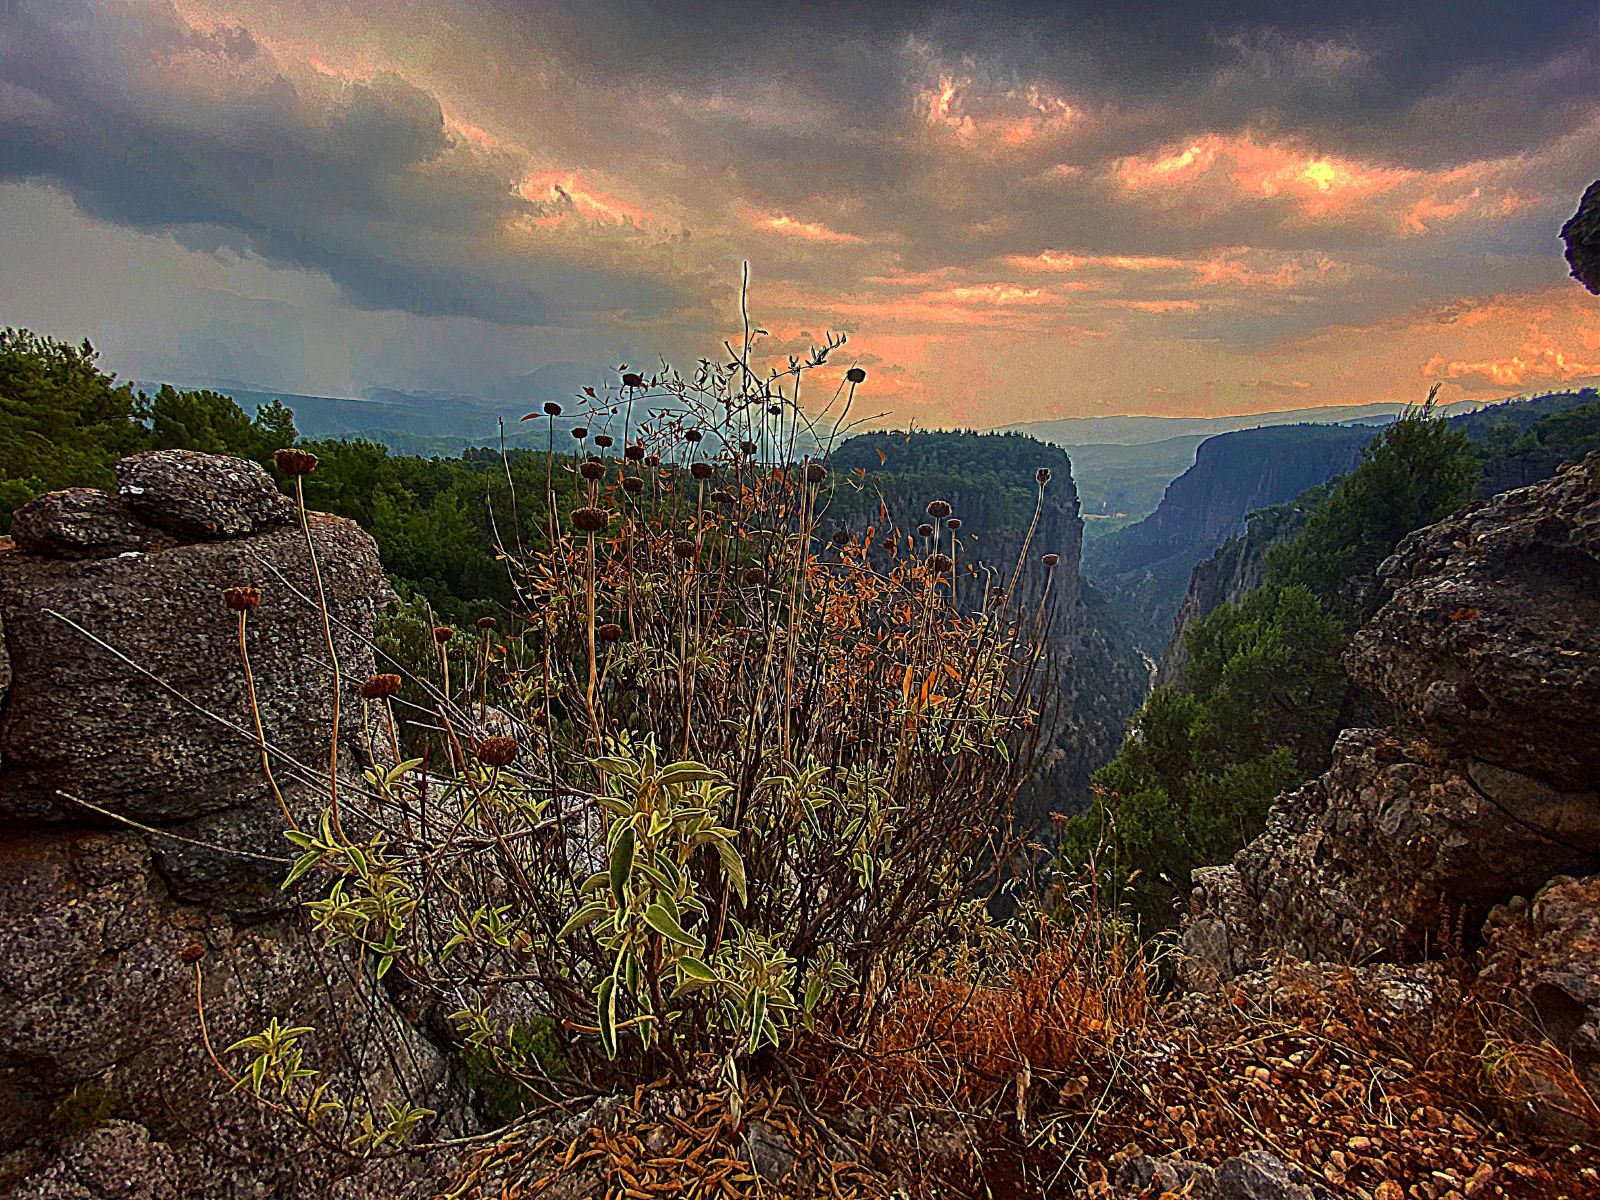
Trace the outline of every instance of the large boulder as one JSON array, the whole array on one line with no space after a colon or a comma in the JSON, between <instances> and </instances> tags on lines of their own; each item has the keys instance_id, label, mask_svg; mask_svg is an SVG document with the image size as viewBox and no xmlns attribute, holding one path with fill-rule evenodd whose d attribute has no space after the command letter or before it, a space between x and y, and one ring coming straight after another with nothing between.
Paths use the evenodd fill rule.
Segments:
<instances>
[{"instance_id":1,"label":"large boulder","mask_svg":"<svg viewBox=\"0 0 1600 1200\"><path fill-rule=\"evenodd\" d=\"M1571 269L1571 274L1592 293L1600 295L1600 181L1596 181L1587 188L1574 215L1562 229L1561 234L1567 245L1566 257Z\"/></svg>"},{"instance_id":2,"label":"large boulder","mask_svg":"<svg viewBox=\"0 0 1600 1200\"><path fill-rule=\"evenodd\" d=\"M315 513L307 519L328 601L319 606L310 553L290 503L255 463L165 451L121 463L122 499L82 490L42 497L17 513L16 541L0 540L0 946L0 1197L82 1200L105 1197L398 1197L431 1195L438 1161L400 1156L369 1162L330 1143L351 1144L351 1124L315 1136L240 1094L221 1068L238 1073L247 1063L229 1047L273 1021L309 1027L304 1059L350 1107L350 1122L393 1101L431 1109L420 1136L452 1136L471 1128L471 1110L446 1041L349 949L333 950L280 884L291 860L278 801L265 781L239 642L239 614L224 603L224 589L251 584L262 596L243 626L260 714L287 805L304 819L326 803L334 684L323 631L329 621L344 679L340 786L358 787L364 711L350 687L371 672L374 616L390 597L371 538L349 521Z\"/></svg>"},{"instance_id":3,"label":"large boulder","mask_svg":"<svg viewBox=\"0 0 1600 1200\"><path fill-rule=\"evenodd\" d=\"M1408 537L1381 569L1389 599L1356 636L1346 662L1355 681L1389 704L1402 723L1454 752L1527 773L1565 790L1590 790L1600 778L1600 736L1596 736L1594 714L1600 711L1600 453L1539 484L1507 492Z\"/></svg>"},{"instance_id":4,"label":"large boulder","mask_svg":"<svg viewBox=\"0 0 1600 1200\"><path fill-rule=\"evenodd\" d=\"M272 802L264 779L240 651L237 615L223 604L223 589L243 583L261 588L261 607L247 618L246 636L263 728L277 754L283 783L315 784L327 763L333 686L310 555L299 527L283 526L226 540L163 543L142 551L92 558L54 556L39 552L49 543L33 539L0 552L0 621L12 680L0 696L0 814L31 820L92 822L106 819L61 793L136 820L158 824L190 820L218 810ZM375 613L390 597L372 538L349 520L313 513L310 522L344 681L344 712L360 714L352 686L374 670L370 641ZM357 720L350 720L348 759L358 753Z\"/></svg>"}]
</instances>

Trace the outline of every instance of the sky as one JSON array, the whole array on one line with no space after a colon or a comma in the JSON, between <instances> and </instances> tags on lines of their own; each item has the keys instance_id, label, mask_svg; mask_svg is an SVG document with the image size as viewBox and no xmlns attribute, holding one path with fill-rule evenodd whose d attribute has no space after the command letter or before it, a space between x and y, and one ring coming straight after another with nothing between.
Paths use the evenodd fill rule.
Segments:
<instances>
[{"instance_id":1,"label":"sky","mask_svg":"<svg viewBox=\"0 0 1600 1200\"><path fill-rule=\"evenodd\" d=\"M741 264L762 353L777 360L837 331L849 337L835 363L868 369L861 402L884 423L987 426L1062 416L1222 414L1421 398L1436 381L1446 401L1544 390L1600 378L1600 305L1567 277L1557 232L1600 167L1600 9L1593 3L1003 3L975 4L365 0L0 0L0 322L98 345L104 365L129 378L359 396L381 387L514 399L529 372L558 363L608 370L716 356L739 322Z\"/></svg>"}]
</instances>

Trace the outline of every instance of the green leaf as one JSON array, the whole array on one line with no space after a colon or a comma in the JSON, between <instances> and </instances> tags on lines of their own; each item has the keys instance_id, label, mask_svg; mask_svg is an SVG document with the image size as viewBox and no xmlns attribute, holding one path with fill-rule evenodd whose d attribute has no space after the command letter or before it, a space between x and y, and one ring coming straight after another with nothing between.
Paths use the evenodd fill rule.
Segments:
<instances>
[{"instance_id":1,"label":"green leaf","mask_svg":"<svg viewBox=\"0 0 1600 1200\"><path fill-rule=\"evenodd\" d=\"M597 990L597 1019L602 1047L609 1060L615 1060L617 1053L616 1014L616 1002L615 993L617 980L614 974L603 977Z\"/></svg>"},{"instance_id":2,"label":"green leaf","mask_svg":"<svg viewBox=\"0 0 1600 1200\"><path fill-rule=\"evenodd\" d=\"M287 890L302 876L309 870L320 862L323 856L322 852L313 850L301 855L291 867L280 887L280 890Z\"/></svg>"},{"instance_id":3,"label":"green leaf","mask_svg":"<svg viewBox=\"0 0 1600 1200\"><path fill-rule=\"evenodd\" d=\"M716 849L723 871L732 887L742 903L747 903L747 885L745 868L741 857L732 844L721 838L713 838L712 842Z\"/></svg>"},{"instance_id":4,"label":"green leaf","mask_svg":"<svg viewBox=\"0 0 1600 1200\"><path fill-rule=\"evenodd\" d=\"M661 903L651 903L643 914L645 922L663 936L678 944L698 950L701 948L701 943L684 930Z\"/></svg>"},{"instance_id":5,"label":"green leaf","mask_svg":"<svg viewBox=\"0 0 1600 1200\"><path fill-rule=\"evenodd\" d=\"M700 958L693 955L686 954L679 957L676 964L681 975L688 979L706 983L716 982L718 978L714 970Z\"/></svg>"},{"instance_id":6,"label":"green leaf","mask_svg":"<svg viewBox=\"0 0 1600 1200\"><path fill-rule=\"evenodd\" d=\"M631 826L626 826L618 837L616 845L613 850L610 865L610 883L613 895L620 907L626 907L628 885L630 883L636 843L635 835Z\"/></svg>"},{"instance_id":7,"label":"green leaf","mask_svg":"<svg viewBox=\"0 0 1600 1200\"><path fill-rule=\"evenodd\" d=\"M610 912L610 906L603 901L592 901L582 907L566 922L557 935L557 940L561 940L581 930Z\"/></svg>"},{"instance_id":8,"label":"green leaf","mask_svg":"<svg viewBox=\"0 0 1600 1200\"><path fill-rule=\"evenodd\" d=\"M767 999L765 992L756 992L752 999L752 1006L748 1049L752 1054L758 1048L766 1019Z\"/></svg>"}]
</instances>

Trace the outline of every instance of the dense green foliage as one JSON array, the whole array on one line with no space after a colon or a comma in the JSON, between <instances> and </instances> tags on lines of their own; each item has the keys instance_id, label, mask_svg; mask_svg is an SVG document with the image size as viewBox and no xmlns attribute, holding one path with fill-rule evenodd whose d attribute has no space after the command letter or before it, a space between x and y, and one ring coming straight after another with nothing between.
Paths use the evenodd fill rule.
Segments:
<instances>
[{"instance_id":1,"label":"dense green foliage","mask_svg":"<svg viewBox=\"0 0 1600 1200\"><path fill-rule=\"evenodd\" d=\"M1194 867L1223 861L1260 831L1269 804L1283 789L1324 769L1349 689L1339 657L1373 592L1376 568L1406 533L1441 518L1471 495L1479 473L1477 454L1466 435L1422 411L1399 420L1366 448L1358 469L1318 494L1301 534L1269 553L1264 584L1238 605L1222 605L1190 631L1187 688L1156 688L1134 720L1134 733L1115 760L1095 774L1096 799L1091 811L1068 824L1062 854L1077 865L1104 849L1097 862L1113 895L1127 894L1146 921L1159 926L1169 923Z\"/></svg>"}]
</instances>

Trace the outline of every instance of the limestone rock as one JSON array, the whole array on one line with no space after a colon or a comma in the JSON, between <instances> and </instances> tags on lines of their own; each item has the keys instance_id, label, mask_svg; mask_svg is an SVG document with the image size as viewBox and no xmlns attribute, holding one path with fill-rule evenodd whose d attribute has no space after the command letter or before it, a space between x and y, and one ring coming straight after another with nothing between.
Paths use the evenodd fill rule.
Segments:
<instances>
[{"instance_id":1,"label":"limestone rock","mask_svg":"<svg viewBox=\"0 0 1600 1200\"><path fill-rule=\"evenodd\" d=\"M379 1100L405 1098L441 1112L448 1131L462 1107L445 1057L397 1017L380 990L343 954L325 951L293 917L242 928L210 909L175 903L152 872L148 851L137 834L63 832L10 840L0 848L0 1154L71 1133L61 1125L74 1097L95 1096L114 1119L135 1121L166 1149L148 1151L147 1161L172 1159L185 1196L322 1196L334 1180L353 1173L356 1165L312 1142L297 1129L233 1093L202 1044L196 1009L196 968L179 957L190 943L208 948L200 970L210 1042L235 1070L241 1065L225 1048L276 1018L318 1030L306 1061L327 1069L334 1088L354 1095L358 1073ZM41 1177L86 1186L80 1145L68 1147ZM373 1174L374 1194L401 1195L415 1165L400 1160ZM123 1129L113 1142L141 1142ZM105 1164L105 1146L90 1158Z\"/></svg>"},{"instance_id":2,"label":"limestone rock","mask_svg":"<svg viewBox=\"0 0 1600 1200\"><path fill-rule=\"evenodd\" d=\"M1413 957L1438 938L1447 921L1462 909L1474 929L1495 903L1513 892L1533 890L1554 874L1582 869L1600 853L1600 794L1558 792L1536 779L1450 755L1425 741L1378 730L1348 730L1339 738L1328 773L1274 803L1264 832L1223 867L1198 871L1184 940L1191 986L1208 986L1250 968L1275 950L1312 961L1352 962Z\"/></svg>"},{"instance_id":3,"label":"limestone rock","mask_svg":"<svg viewBox=\"0 0 1600 1200\"><path fill-rule=\"evenodd\" d=\"M1389 705L1402 722L1449 750L1530 775L1565 790L1591 790L1600 778L1600 736L1596 736L1594 714L1600 710L1600 453L1548 480L1501 495L1406 538L1380 571L1389 594L1385 604L1356 636L1346 662L1354 679Z\"/></svg>"},{"instance_id":4,"label":"limestone rock","mask_svg":"<svg viewBox=\"0 0 1600 1200\"><path fill-rule=\"evenodd\" d=\"M58 790L146 823L182 821L245 803L273 804L263 777L239 649L237 617L223 604L221 591L236 584L258 585L264 597L246 626L262 721L286 781L318 777L328 756L332 682L307 549L298 527L286 527L231 540L169 546L156 552L87 561L46 560L0 549L0 621L13 677L0 720L0 813L29 819L97 821L95 813L57 798ZM371 537L350 521L316 513L311 520L345 682L344 712L360 714L352 686L373 670L370 640L375 612L389 594ZM357 719L347 723L353 758Z\"/></svg>"},{"instance_id":5,"label":"limestone rock","mask_svg":"<svg viewBox=\"0 0 1600 1200\"><path fill-rule=\"evenodd\" d=\"M1600 181L1596 181L1587 188L1574 215L1562 229L1561 234L1567 245L1566 257L1571 269L1571 275L1592 293L1600 296Z\"/></svg>"},{"instance_id":6,"label":"limestone rock","mask_svg":"<svg viewBox=\"0 0 1600 1200\"><path fill-rule=\"evenodd\" d=\"M182 537L201 539L238 536L271 530L289 523L295 516L294 503L279 491L270 475L260 464L242 459L186 450L157 450L130 456L117 463L118 495L146 522Z\"/></svg>"},{"instance_id":7,"label":"limestone rock","mask_svg":"<svg viewBox=\"0 0 1600 1200\"><path fill-rule=\"evenodd\" d=\"M76 488L44 494L19 508L13 513L11 532L17 549L24 553L64 559L100 558L147 548L159 539L156 531L141 523L127 506L111 495L92 488Z\"/></svg>"}]
</instances>

